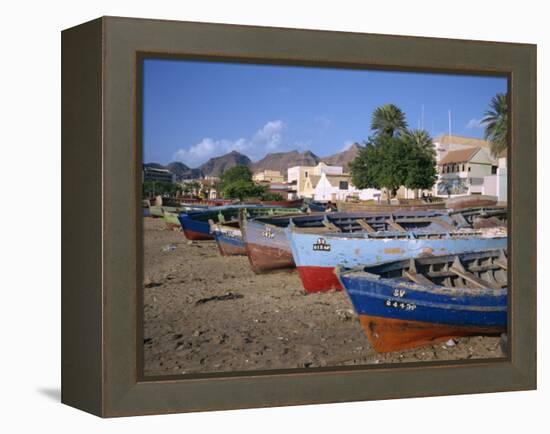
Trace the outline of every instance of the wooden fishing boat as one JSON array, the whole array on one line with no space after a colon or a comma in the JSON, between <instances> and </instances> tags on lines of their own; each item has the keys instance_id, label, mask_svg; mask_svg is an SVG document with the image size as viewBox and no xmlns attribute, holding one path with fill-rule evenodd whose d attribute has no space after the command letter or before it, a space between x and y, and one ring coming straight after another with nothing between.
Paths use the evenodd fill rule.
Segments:
<instances>
[{"instance_id":1,"label":"wooden fishing boat","mask_svg":"<svg viewBox=\"0 0 550 434\"><path fill-rule=\"evenodd\" d=\"M421 211L445 209L445 202L439 201L428 202L420 199L414 200L403 200L395 204L388 204L384 202L377 202L372 200L366 201L357 201L353 202L349 201L338 201L337 204L338 211L343 212L352 212L356 211L371 212L380 212L378 213L386 212L409 211Z\"/></svg>"},{"instance_id":2,"label":"wooden fishing boat","mask_svg":"<svg viewBox=\"0 0 550 434\"><path fill-rule=\"evenodd\" d=\"M188 198L179 198L176 204L180 206L203 207L225 206L233 204L233 200L229 199L210 199Z\"/></svg>"},{"instance_id":3,"label":"wooden fishing boat","mask_svg":"<svg viewBox=\"0 0 550 434\"><path fill-rule=\"evenodd\" d=\"M498 196L478 195L474 194L474 195L457 196L446 200L446 207L450 209L456 210L460 209L476 207L491 207L496 205L498 201Z\"/></svg>"},{"instance_id":4,"label":"wooden fishing boat","mask_svg":"<svg viewBox=\"0 0 550 434\"><path fill-rule=\"evenodd\" d=\"M211 220L209 220L210 227L210 231L213 235L221 255L223 256L246 255L246 250L239 221L234 221L223 224L221 223L215 223Z\"/></svg>"},{"instance_id":5,"label":"wooden fishing boat","mask_svg":"<svg viewBox=\"0 0 550 434\"><path fill-rule=\"evenodd\" d=\"M243 202L246 204L256 204L266 206L286 208L300 208L304 205L304 201L301 197L300 199L289 200L277 201L249 201Z\"/></svg>"},{"instance_id":6,"label":"wooden fishing boat","mask_svg":"<svg viewBox=\"0 0 550 434\"><path fill-rule=\"evenodd\" d=\"M180 213L178 217L184 233L187 239L192 240L214 240L214 235L210 231L210 226L209 219L216 223L238 222L241 209L244 214L251 218L259 216L272 215L278 215L292 213L301 213L299 209L273 207L268 207L256 205L230 205L222 207L213 207L206 210L198 211L192 211L185 213Z\"/></svg>"},{"instance_id":7,"label":"wooden fishing boat","mask_svg":"<svg viewBox=\"0 0 550 434\"><path fill-rule=\"evenodd\" d=\"M160 218L164 217L163 216L163 212L162 205L151 205L149 208L149 213L151 217Z\"/></svg>"},{"instance_id":8,"label":"wooden fishing boat","mask_svg":"<svg viewBox=\"0 0 550 434\"><path fill-rule=\"evenodd\" d=\"M170 230L181 230L181 225L179 221L178 216L179 213L174 212L170 212L165 210L164 209L163 216L167 229Z\"/></svg>"},{"instance_id":9,"label":"wooden fishing boat","mask_svg":"<svg viewBox=\"0 0 550 434\"><path fill-rule=\"evenodd\" d=\"M141 203L142 203L142 213L143 217L149 217L150 215L150 208L151 204L149 199L143 199Z\"/></svg>"},{"instance_id":10,"label":"wooden fishing boat","mask_svg":"<svg viewBox=\"0 0 550 434\"><path fill-rule=\"evenodd\" d=\"M407 349L457 337L476 335L497 335L507 330L507 262L506 251L502 249L403 260L386 262L370 266L338 271L339 278L351 300L366 334L377 352L389 352Z\"/></svg>"},{"instance_id":11,"label":"wooden fishing boat","mask_svg":"<svg viewBox=\"0 0 550 434\"><path fill-rule=\"evenodd\" d=\"M157 218L163 218L165 221L168 229L173 229L182 228L177 218L177 214L184 212L194 211L207 209L207 207L203 208L194 206L187 206L183 205L177 206L155 205L150 207L150 215Z\"/></svg>"},{"instance_id":12,"label":"wooden fishing boat","mask_svg":"<svg viewBox=\"0 0 550 434\"><path fill-rule=\"evenodd\" d=\"M424 219L428 224L423 228L419 228L420 218L413 221L404 219L388 220L382 230L374 231L374 229L351 233L341 233L288 227L287 234L293 257L304 289L309 293L343 289L335 273L336 267L341 266L349 268L368 265L384 261L445 254L456 254L466 251L480 251L488 249L501 249L507 247L507 235L505 231L462 229L451 229L439 219Z\"/></svg>"},{"instance_id":13,"label":"wooden fishing boat","mask_svg":"<svg viewBox=\"0 0 550 434\"><path fill-rule=\"evenodd\" d=\"M448 218L446 211L417 211L415 212L383 213L354 212L312 213L307 215L257 218L252 220L246 218L241 226L248 256L252 268L256 273L260 273L278 269L293 268L295 265L285 229L292 223L296 228L317 230L325 228L330 231L352 232L364 231L366 226L379 230L386 227L385 221L392 219L413 221L419 218L436 218L445 223ZM427 224L418 222L419 227L423 227ZM452 223L447 222L450 228Z\"/></svg>"},{"instance_id":14,"label":"wooden fishing boat","mask_svg":"<svg viewBox=\"0 0 550 434\"><path fill-rule=\"evenodd\" d=\"M501 206L495 207L479 207L467 208L449 212L449 216L455 223L459 227L487 228L490 227L505 227L507 224L507 216L508 214L507 207Z\"/></svg>"},{"instance_id":15,"label":"wooden fishing boat","mask_svg":"<svg viewBox=\"0 0 550 434\"><path fill-rule=\"evenodd\" d=\"M333 211L332 207L328 203L324 203L319 201L307 200L305 204L310 212L329 212Z\"/></svg>"}]
</instances>

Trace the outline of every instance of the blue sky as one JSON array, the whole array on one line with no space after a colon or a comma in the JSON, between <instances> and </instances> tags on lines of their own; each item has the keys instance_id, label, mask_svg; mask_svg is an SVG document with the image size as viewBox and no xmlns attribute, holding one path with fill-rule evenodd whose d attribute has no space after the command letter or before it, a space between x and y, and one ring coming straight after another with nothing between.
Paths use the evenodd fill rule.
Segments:
<instances>
[{"instance_id":1,"label":"blue sky","mask_svg":"<svg viewBox=\"0 0 550 434\"><path fill-rule=\"evenodd\" d=\"M409 127L416 128L422 125L422 107L424 107L423 126L434 136L448 132L448 110L452 112L452 134L476 137L483 137L483 127L479 123L491 99L497 92L506 92L507 83L505 78L495 77L337 69L329 68L262 65L180 60L145 59L144 64L143 120L144 132L144 162L156 162L165 164L171 161L181 161L191 167L196 167L213 157L236 150L256 161L270 152L281 152L295 149L299 151L309 150L322 157L341 151L354 142L363 142L371 134L370 123L373 110L382 104L394 103L406 113Z\"/></svg>"}]
</instances>

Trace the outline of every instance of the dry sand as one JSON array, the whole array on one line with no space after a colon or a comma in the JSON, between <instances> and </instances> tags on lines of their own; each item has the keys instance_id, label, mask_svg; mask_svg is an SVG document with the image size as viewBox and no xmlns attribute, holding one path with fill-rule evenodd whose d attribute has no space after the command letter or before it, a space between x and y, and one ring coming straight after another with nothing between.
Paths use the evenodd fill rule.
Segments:
<instances>
[{"instance_id":1,"label":"dry sand","mask_svg":"<svg viewBox=\"0 0 550 434\"><path fill-rule=\"evenodd\" d=\"M454 360L503 357L498 337L477 337L456 339L454 346L441 343L399 353L379 354L372 349L360 325L351 303L344 292L336 292L305 295L296 271L285 271L262 275L252 273L246 256L221 257L214 241L189 242L181 232L166 230L163 219L144 218L144 375L171 375L231 371L241 371L406 362Z\"/></svg>"}]
</instances>

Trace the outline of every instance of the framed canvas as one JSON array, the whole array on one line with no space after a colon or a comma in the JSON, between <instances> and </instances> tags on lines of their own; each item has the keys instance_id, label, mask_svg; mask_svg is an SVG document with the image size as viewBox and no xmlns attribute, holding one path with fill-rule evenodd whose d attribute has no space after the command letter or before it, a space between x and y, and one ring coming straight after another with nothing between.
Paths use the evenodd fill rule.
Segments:
<instances>
[{"instance_id":1,"label":"framed canvas","mask_svg":"<svg viewBox=\"0 0 550 434\"><path fill-rule=\"evenodd\" d=\"M62 31L62 403L105 417L536 389L536 49L535 45L106 17ZM377 254L362 251L367 242L386 243Z\"/></svg>"}]
</instances>

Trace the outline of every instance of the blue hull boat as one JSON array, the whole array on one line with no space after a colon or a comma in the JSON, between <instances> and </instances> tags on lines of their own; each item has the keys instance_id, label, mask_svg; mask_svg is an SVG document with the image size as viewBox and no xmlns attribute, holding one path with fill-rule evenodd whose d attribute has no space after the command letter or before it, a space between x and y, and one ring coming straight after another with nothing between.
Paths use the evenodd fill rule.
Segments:
<instances>
[{"instance_id":1,"label":"blue hull boat","mask_svg":"<svg viewBox=\"0 0 550 434\"><path fill-rule=\"evenodd\" d=\"M293 268L295 264L286 231L289 226L306 231L316 231L320 230L337 231L348 233L369 230L375 231L387 229L389 225L399 224L408 229L428 229L435 224L440 228L442 224L446 229L453 229L453 223L444 211L410 211L408 212L384 213L360 212L340 212L309 214L298 216L264 217L243 221L243 235L249 260L252 268L255 272L260 273L277 269Z\"/></svg>"},{"instance_id":2,"label":"blue hull boat","mask_svg":"<svg viewBox=\"0 0 550 434\"><path fill-rule=\"evenodd\" d=\"M287 235L297 269L306 292L318 292L343 289L334 272L337 266L348 267L364 266L385 261L445 254L455 254L467 251L480 251L488 249L504 249L507 245L506 231L484 230L475 231L471 229L447 231L444 227L433 224L429 230L407 231L389 231L342 233L307 232L294 228L287 229Z\"/></svg>"},{"instance_id":3,"label":"blue hull boat","mask_svg":"<svg viewBox=\"0 0 550 434\"><path fill-rule=\"evenodd\" d=\"M233 222L226 224L214 223L211 219L210 224L210 232L214 235L219 251L222 256L246 255L246 250L244 241L242 236L242 232L239 226L239 222Z\"/></svg>"},{"instance_id":4,"label":"blue hull boat","mask_svg":"<svg viewBox=\"0 0 550 434\"><path fill-rule=\"evenodd\" d=\"M429 344L454 337L477 335L495 335L505 332L507 327L507 259L505 250L501 249L403 260L386 262L370 266L337 270L338 277L350 298L371 343L377 352L387 352L401 350Z\"/></svg>"},{"instance_id":5,"label":"blue hull boat","mask_svg":"<svg viewBox=\"0 0 550 434\"><path fill-rule=\"evenodd\" d=\"M210 225L209 221L211 220L215 223L239 223L241 213L251 218L259 216L302 213L301 209L274 207L259 205L228 205L230 206L212 207L206 210L196 211L192 211L185 213L180 213L178 217L185 235L188 240L213 240L214 236L210 230Z\"/></svg>"}]
</instances>

